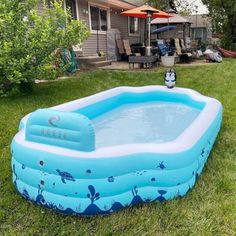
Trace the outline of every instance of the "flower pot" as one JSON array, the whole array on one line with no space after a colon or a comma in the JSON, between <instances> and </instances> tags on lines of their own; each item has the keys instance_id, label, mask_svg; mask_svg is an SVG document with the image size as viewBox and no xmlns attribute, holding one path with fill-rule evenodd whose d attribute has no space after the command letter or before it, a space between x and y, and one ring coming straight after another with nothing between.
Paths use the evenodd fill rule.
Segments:
<instances>
[{"instance_id":1,"label":"flower pot","mask_svg":"<svg viewBox=\"0 0 236 236\"><path fill-rule=\"evenodd\" d=\"M174 65L175 61L175 56L162 56L161 59L162 66L167 67L172 67Z\"/></svg>"}]
</instances>

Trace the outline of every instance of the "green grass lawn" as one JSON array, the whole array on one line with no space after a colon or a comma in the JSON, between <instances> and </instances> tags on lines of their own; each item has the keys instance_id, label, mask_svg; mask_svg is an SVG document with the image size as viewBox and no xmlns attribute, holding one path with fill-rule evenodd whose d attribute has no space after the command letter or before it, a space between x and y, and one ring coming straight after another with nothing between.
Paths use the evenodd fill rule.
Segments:
<instances>
[{"instance_id":1,"label":"green grass lawn","mask_svg":"<svg viewBox=\"0 0 236 236\"><path fill-rule=\"evenodd\" d=\"M226 60L221 64L198 66L176 67L178 77L177 86L195 89L205 95L214 97L222 102L224 108L223 123L220 133L203 172L194 188L184 198L162 203L153 203L132 207L110 215L87 218L82 218L62 215L33 204L23 199L16 191L12 183L12 175L10 165L11 157L9 147L11 141L17 130L20 119L28 113L40 108L51 106L93 94L113 87L126 85L131 86L138 86L158 84L163 84L163 76L164 68L153 71L122 72L108 71L82 72L75 78L63 81L37 84L33 94L0 99L0 148L1 152L0 173L0 235L120 235L236 235L236 101L236 60Z\"/></svg>"}]
</instances>

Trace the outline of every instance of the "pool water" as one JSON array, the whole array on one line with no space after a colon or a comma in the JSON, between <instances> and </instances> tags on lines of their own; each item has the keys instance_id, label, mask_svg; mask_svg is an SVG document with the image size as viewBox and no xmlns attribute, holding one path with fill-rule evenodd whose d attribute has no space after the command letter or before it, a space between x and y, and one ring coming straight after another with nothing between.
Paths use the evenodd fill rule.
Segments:
<instances>
[{"instance_id":1,"label":"pool water","mask_svg":"<svg viewBox=\"0 0 236 236\"><path fill-rule=\"evenodd\" d=\"M107 146L111 146L118 145L136 143L161 143L171 141L177 138L193 121L199 114L201 110L181 103L165 102L156 102L135 103L122 105L103 114L97 117L92 120L94 126L96 137L96 148Z\"/></svg>"}]
</instances>

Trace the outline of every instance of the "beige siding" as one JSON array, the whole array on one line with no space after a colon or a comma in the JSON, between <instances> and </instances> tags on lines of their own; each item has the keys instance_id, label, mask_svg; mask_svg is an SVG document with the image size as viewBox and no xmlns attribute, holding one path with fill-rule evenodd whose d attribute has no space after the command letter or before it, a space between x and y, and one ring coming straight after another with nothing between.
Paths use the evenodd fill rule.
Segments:
<instances>
[{"instance_id":1,"label":"beige siding","mask_svg":"<svg viewBox=\"0 0 236 236\"><path fill-rule=\"evenodd\" d=\"M97 44L97 36L96 34L92 34L89 38L89 39L84 42L82 47L83 55L92 55L97 53L97 48L101 51L106 53L107 52L106 39L106 35L98 35L98 36L99 39ZM98 44L98 48L97 46Z\"/></svg>"},{"instance_id":2,"label":"beige siding","mask_svg":"<svg viewBox=\"0 0 236 236\"><path fill-rule=\"evenodd\" d=\"M89 38L84 42L82 47L83 55L89 55L96 54L97 52L97 45L99 46L99 51L107 52L106 48L106 35L104 34L100 34L98 35L99 41L98 45L97 42L97 34L91 34ZM85 21L89 29L89 23L88 4L88 0L82 1L79 0L78 2L79 16L79 20Z\"/></svg>"},{"instance_id":3,"label":"beige siding","mask_svg":"<svg viewBox=\"0 0 236 236\"><path fill-rule=\"evenodd\" d=\"M127 39L129 39L131 45L133 43L143 42L144 38L144 20L140 20L140 36L129 36L128 31L128 17L125 17L120 15L121 11L120 9L115 9L111 8L110 13L110 24L111 28L119 29L121 33L122 38ZM82 48L83 52L83 55L88 55L95 54L97 51L97 36L96 34L92 34L87 41L83 44ZM79 15L79 19L84 21L87 25L89 28L89 22L88 5L88 1L86 0L80 1L82 0L78 0ZM107 43L106 34L99 34L99 50L102 51L107 52Z\"/></svg>"},{"instance_id":4,"label":"beige siding","mask_svg":"<svg viewBox=\"0 0 236 236\"><path fill-rule=\"evenodd\" d=\"M140 25L141 29L140 36L129 36L128 33L128 17L125 17L120 15L121 11L120 9L113 9L113 7L110 11L110 22L111 28L115 28L120 30L123 39L129 39L131 45L133 43L143 42L144 38L144 21L140 19ZM107 53L107 39L106 34L99 34L98 36L99 40L97 40L97 34L91 34L89 38L83 43L82 47L82 51L83 55L89 55L96 54L97 52L97 46L98 44L99 51L103 51L103 52ZM88 0L77 0L78 9L79 13L79 20L81 20L85 22L89 29L89 27ZM43 12L43 6L42 1L41 1L38 8L39 12ZM90 0L90 3L94 1ZM97 45L97 41L99 42Z\"/></svg>"},{"instance_id":5,"label":"beige siding","mask_svg":"<svg viewBox=\"0 0 236 236\"><path fill-rule=\"evenodd\" d=\"M144 20L140 20L140 35L138 36L130 36L128 32L128 17L121 16L121 11L119 10L113 10L115 11L111 11L111 28L115 28L120 30L122 38L127 39L129 39L130 43L130 44L135 43L143 42L144 28Z\"/></svg>"}]
</instances>

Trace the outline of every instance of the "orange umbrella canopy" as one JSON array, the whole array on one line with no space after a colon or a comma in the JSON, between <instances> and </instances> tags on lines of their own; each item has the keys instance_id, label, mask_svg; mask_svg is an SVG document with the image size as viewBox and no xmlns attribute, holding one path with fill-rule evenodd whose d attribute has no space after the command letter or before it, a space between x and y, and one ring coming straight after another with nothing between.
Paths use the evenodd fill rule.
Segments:
<instances>
[{"instance_id":1,"label":"orange umbrella canopy","mask_svg":"<svg viewBox=\"0 0 236 236\"><path fill-rule=\"evenodd\" d=\"M141 18L147 18L148 13L146 12L151 12L152 14L152 18L167 18L172 17L167 13L158 9L152 7L148 5L142 5L142 6L129 10L122 12L121 15L126 16Z\"/></svg>"}]
</instances>

